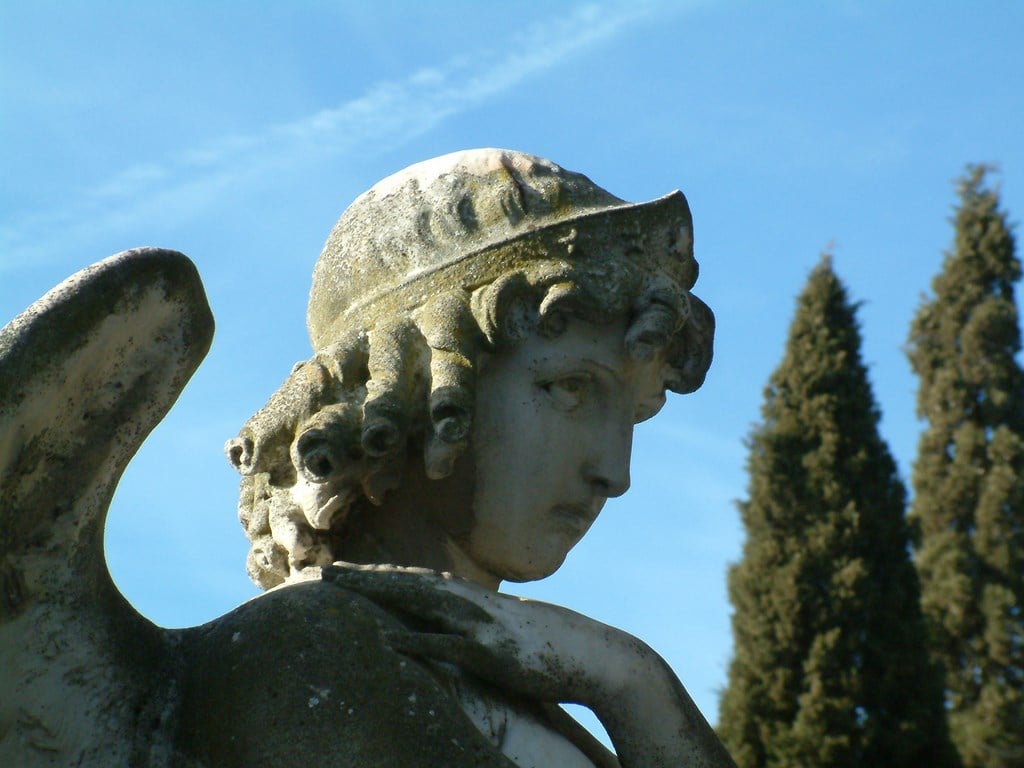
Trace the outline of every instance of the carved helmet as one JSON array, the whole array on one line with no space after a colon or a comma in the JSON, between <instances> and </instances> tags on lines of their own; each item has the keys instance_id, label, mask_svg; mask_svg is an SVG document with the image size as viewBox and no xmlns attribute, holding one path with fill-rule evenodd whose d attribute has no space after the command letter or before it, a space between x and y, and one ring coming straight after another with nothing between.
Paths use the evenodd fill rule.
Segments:
<instances>
[{"instance_id":1,"label":"carved helmet","mask_svg":"<svg viewBox=\"0 0 1024 768\"><path fill-rule=\"evenodd\" d=\"M413 165L379 182L355 200L334 225L315 268L307 318L309 334L315 350L325 347L343 330L357 324L370 327L374 318L412 311L437 293L458 288L470 291L532 261L556 258L591 268L624 260L683 297L691 315L698 311L702 319L687 330L692 339L675 350L680 378L671 388L680 393L698 388L710 363L713 319L709 309L689 293L699 273L693 255L692 218L684 195L679 190L647 203L628 203L602 189L586 177L529 154L499 149L476 149L449 154Z\"/></svg>"}]
</instances>

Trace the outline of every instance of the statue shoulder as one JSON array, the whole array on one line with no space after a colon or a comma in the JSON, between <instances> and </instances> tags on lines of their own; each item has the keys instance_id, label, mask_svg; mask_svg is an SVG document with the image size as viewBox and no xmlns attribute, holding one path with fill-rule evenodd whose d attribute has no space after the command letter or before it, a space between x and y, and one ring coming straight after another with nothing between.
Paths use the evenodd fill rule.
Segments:
<instances>
[{"instance_id":1,"label":"statue shoulder","mask_svg":"<svg viewBox=\"0 0 1024 768\"><path fill-rule=\"evenodd\" d=\"M324 766L510 766L464 715L456 699L425 665L391 650L382 639L386 630L400 626L396 617L364 597L316 579L270 591L209 624L182 632L183 670L176 749L188 765L222 766L289 765L301 754L303 761Z\"/></svg>"}]
</instances>

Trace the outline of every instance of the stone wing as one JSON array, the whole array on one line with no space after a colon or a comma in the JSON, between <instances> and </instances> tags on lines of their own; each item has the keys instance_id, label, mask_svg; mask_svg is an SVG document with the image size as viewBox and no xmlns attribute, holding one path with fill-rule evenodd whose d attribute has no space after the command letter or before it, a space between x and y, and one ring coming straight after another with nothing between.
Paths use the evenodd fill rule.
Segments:
<instances>
[{"instance_id":1,"label":"stone wing","mask_svg":"<svg viewBox=\"0 0 1024 768\"><path fill-rule=\"evenodd\" d=\"M49 292L0 331L0 765L113 765L133 763L143 743L152 743L167 684L160 671L171 663L169 634L137 615L112 584L104 557L103 536L106 513L120 475L145 438L168 411L210 347L214 323L195 267L182 253L146 247L123 252L79 272ZM126 734L138 734L136 746Z\"/></svg>"}]
</instances>

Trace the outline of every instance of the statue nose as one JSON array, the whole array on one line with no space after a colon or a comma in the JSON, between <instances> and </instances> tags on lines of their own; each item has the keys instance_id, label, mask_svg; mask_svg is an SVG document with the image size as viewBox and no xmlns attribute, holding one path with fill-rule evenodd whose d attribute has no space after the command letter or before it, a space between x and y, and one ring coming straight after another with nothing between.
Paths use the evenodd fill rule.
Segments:
<instances>
[{"instance_id":1,"label":"statue nose","mask_svg":"<svg viewBox=\"0 0 1024 768\"><path fill-rule=\"evenodd\" d=\"M593 454L585 469L586 478L596 494L609 499L623 495L630 486L630 464L632 437L632 423L628 428L616 430L595 443L592 447Z\"/></svg>"},{"instance_id":2,"label":"statue nose","mask_svg":"<svg viewBox=\"0 0 1024 768\"><path fill-rule=\"evenodd\" d=\"M606 498L614 498L623 495L628 489L630 485L630 480L628 470L620 478L611 478L600 476L596 476L592 479L591 484L595 491L596 495Z\"/></svg>"}]
</instances>

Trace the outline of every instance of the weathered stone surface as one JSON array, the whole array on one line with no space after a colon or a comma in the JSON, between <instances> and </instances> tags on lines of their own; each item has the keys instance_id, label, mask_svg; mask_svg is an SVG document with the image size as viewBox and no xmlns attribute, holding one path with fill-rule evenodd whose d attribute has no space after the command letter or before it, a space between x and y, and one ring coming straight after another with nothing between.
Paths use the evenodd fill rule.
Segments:
<instances>
[{"instance_id":1,"label":"weathered stone surface","mask_svg":"<svg viewBox=\"0 0 1024 768\"><path fill-rule=\"evenodd\" d=\"M0 764L26 766L165 764L169 754L168 729L175 712L176 639L136 614L111 583L103 556L103 526L109 502L121 473L146 436L168 410L210 346L214 324L194 265L178 252L140 248L120 254L79 273L55 288L0 332L0 562L3 584L0 612Z\"/></svg>"},{"instance_id":2,"label":"weathered stone surface","mask_svg":"<svg viewBox=\"0 0 1024 768\"><path fill-rule=\"evenodd\" d=\"M213 325L194 267L180 254L152 249L127 252L80 273L50 293L0 333L0 549L4 590L0 613L0 764L39 766L237 766L268 765L484 767L730 765L728 757L670 669L640 640L566 609L500 594L499 584L548 576L595 521L606 499L627 491L633 424L658 412L666 390L688 392L700 385L711 358L712 314L689 290L696 278L689 211L681 192L645 204L626 204L582 177L533 156L501 150L475 150L412 166L359 198L337 224L317 265L308 318L315 350L227 446L228 458L242 475L240 517L252 544L248 572L268 592L204 627L163 631L133 612L110 582L102 556L103 519L115 484L129 459L181 390L209 345ZM580 702L596 711L615 743L618 760L553 703Z\"/></svg>"}]
</instances>

